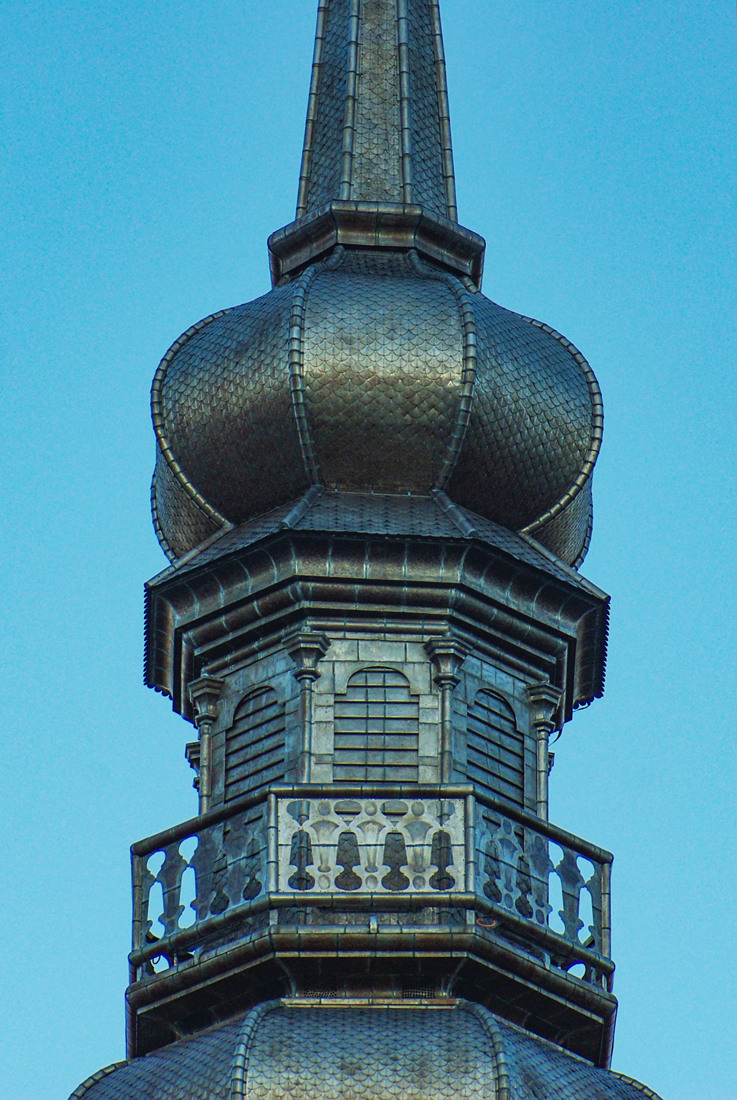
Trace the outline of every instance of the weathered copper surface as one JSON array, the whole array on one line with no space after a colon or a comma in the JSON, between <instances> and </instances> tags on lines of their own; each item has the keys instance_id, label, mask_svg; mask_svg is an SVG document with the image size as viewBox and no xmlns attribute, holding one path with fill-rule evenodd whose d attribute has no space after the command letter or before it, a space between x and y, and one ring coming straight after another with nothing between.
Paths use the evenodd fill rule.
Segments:
<instances>
[{"instance_id":1,"label":"weathered copper surface","mask_svg":"<svg viewBox=\"0 0 737 1100\"><path fill-rule=\"evenodd\" d=\"M157 533L173 561L221 528L238 524L298 497L312 485L362 492L448 493L453 501L511 529L532 533L567 564L581 564L591 533L591 475L601 442L602 402L596 381L582 354L549 327L505 310L479 294L484 241L458 225L440 17L436 0L327 0L320 4L296 221L271 236L269 245L275 288L260 300L214 315L193 327L166 353L153 384L153 414L159 449L152 498Z\"/></svg>"}]
</instances>

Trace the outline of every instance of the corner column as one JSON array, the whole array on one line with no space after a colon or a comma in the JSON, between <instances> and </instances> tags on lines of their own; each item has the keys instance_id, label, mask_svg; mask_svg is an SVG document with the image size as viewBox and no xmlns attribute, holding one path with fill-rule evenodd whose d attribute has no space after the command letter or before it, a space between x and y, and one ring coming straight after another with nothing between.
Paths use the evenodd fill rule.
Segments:
<instances>
[{"instance_id":1,"label":"corner column","mask_svg":"<svg viewBox=\"0 0 737 1100\"><path fill-rule=\"evenodd\" d=\"M461 679L456 673L469 653L468 649L450 636L430 640L425 647L435 669L434 683L440 688L441 698L440 737L440 783L450 783L453 762L452 745L452 693Z\"/></svg>"},{"instance_id":2,"label":"corner column","mask_svg":"<svg viewBox=\"0 0 737 1100\"><path fill-rule=\"evenodd\" d=\"M199 814L204 814L209 810L211 798L211 731L218 714L217 705L223 685L223 680L212 676L204 676L189 685L189 694L194 710L194 721L199 733L199 760L189 745L187 756L191 763L198 763L199 781L197 785L199 793Z\"/></svg>"},{"instance_id":3,"label":"corner column","mask_svg":"<svg viewBox=\"0 0 737 1100\"><path fill-rule=\"evenodd\" d=\"M317 665L329 649L330 641L325 635L307 631L302 631L288 638L286 645L287 652L296 665L294 675L300 685L300 701L301 741L299 761L299 782L306 783L311 781L314 682L321 676Z\"/></svg>"},{"instance_id":4,"label":"corner column","mask_svg":"<svg viewBox=\"0 0 737 1100\"><path fill-rule=\"evenodd\" d=\"M536 737L536 763L537 783L536 796L537 800L536 813L543 821L548 819L550 760L549 745L549 737L555 726L555 716L559 706L562 693L557 687L546 681L528 685L527 696L531 705L531 721Z\"/></svg>"}]
</instances>

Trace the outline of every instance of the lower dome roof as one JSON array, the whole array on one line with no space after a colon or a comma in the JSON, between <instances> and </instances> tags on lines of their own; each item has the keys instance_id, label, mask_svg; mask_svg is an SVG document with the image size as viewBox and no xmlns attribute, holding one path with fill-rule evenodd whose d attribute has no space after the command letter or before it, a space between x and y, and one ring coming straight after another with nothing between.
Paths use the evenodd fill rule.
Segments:
<instances>
[{"instance_id":1,"label":"lower dome roof","mask_svg":"<svg viewBox=\"0 0 737 1100\"><path fill-rule=\"evenodd\" d=\"M255 1007L245 1016L93 1076L72 1094L71 1100L275 1100L489 1100L637 1100L644 1095L657 1100L656 1094L637 1082L591 1064L494 1016L480 1005L448 999L421 1004L398 1001L368 1004L348 1000L342 1005L306 1000L300 1001L270 1001Z\"/></svg>"}]
</instances>

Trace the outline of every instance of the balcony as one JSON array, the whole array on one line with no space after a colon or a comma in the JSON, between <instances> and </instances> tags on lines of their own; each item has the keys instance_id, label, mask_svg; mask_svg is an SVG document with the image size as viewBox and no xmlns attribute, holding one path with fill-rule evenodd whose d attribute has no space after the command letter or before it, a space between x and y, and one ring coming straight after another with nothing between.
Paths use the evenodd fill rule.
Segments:
<instances>
[{"instance_id":1,"label":"balcony","mask_svg":"<svg viewBox=\"0 0 737 1100\"><path fill-rule=\"evenodd\" d=\"M397 914L422 911L430 924L469 922L482 934L509 935L542 953L547 966L578 975L582 981L610 989L613 966L610 959L610 854L507 803L457 787L431 788L349 787L286 787L236 802L132 846L134 897L132 965L136 982L189 963L228 935L276 924L326 926L339 912L352 913L351 927L357 930L356 917L363 913L367 928L377 932L384 914L392 914L392 929L398 930Z\"/></svg>"}]
</instances>

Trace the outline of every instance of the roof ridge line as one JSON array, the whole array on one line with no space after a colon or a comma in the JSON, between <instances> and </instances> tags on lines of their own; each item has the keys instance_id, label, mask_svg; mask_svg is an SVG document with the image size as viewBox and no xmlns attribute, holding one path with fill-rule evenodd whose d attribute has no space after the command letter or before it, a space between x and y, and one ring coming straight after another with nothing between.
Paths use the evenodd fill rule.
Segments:
<instances>
[{"instance_id":1,"label":"roof ridge line","mask_svg":"<svg viewBox=\"0 0 737 1100\"><path fill-rule=\"evenodd\" d=\"M457 505L452 502L443 489L432 489L431 496L441 509L458 529L464 537L469 538L474 537L478 533L476 527L470 522Z\"/></svg>"},{"instance_id":2,"label":"roof ridge line","mask_svg":"<svg viewBox=\"0 0 737 1100\"><path fill-rule=\"evenodd\" d=\"M325 493L325 487L320 484L313 484L299 500L298 500L279 524L279 529L294 529L316 502Z\"/></svg>"}]
</instances>

